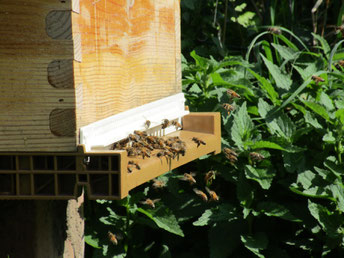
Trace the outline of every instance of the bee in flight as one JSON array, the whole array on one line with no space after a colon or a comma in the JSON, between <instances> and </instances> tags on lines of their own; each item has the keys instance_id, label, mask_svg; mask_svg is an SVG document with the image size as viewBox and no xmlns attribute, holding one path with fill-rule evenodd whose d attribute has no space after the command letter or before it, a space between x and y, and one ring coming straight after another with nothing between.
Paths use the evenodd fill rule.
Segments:
<instances>
[{"instance_id":1,"label":"bee in flight","mask_svg":"<svg viewBox=\"0 0 344 258\"><path fill-rule=\"evenodd\" d=\"M234 91L230 89L229 88L226 92L229 97L232 98L241 98L239 94Z\"/></svg>"},{"instance_id":2,"label":"bee in flight","mask_svg":"<svg viewBox=\"0 0 344 258\"><path fill-rule=\"evenodd\" d=\"M312 79L315 83L317 85L320 83L318 82L323 82L326 80L318 76L314 75L311 77Z\"/></svg>"},{"instance_id":3,"label":"bee in flight","mask_svg":"<svg viewBox=\"0 0 344 258\"><path fill-rule=\"evenodd\" d=\"M216 172L212 170L208 172L207 172L204 178L204 180L206 184L206 185L210 185L211 184L213 179L215 179L216 173Z\"/></svg>"},{"instance_id":4,"label":"bee in flight","mask_svg":"<svg viewBox=\"0 0 344 258\"><path fill-rule=\"evenodd\" d=\"M164 181L156 179L153 179L153 183L152 185L154 189L160 189L166 186L166 183Z\"/></svg>"},{"instance_id":5,"label":"bee in flight","mask_svg":"<svg viewBox=\"0 0 344 258\"><path fill-rule=\"evenodd\" d=\"M207 202L208 200L208 198L206 194L202 191L196 188L193 188L193 190L198 196L202 198L203 201Z\"/></svg>"},{"instance_id":6,"label":"bee in flight","mask_svg":"<svg viewBox=\"0 0 344 258\"><path fill-rule=\"evenodd\" d=\"M268 30L271 34L279 35L283 34L282 33L279 27L269 27Z\"/></svg>"},{"instance_id":7,"label":"bee in flight","mask_svg":"<svg viewBox=\"0 0 344 258\"><path fill-rule=\"evenodd\" d=\"M156 199L152 200L148 198L144 201L141 201L142 204L147 205L154 209L155 207L155 203L161 200L162 199Z\"/></svg>"},{"instance_id":8,"label":"bee in flight","mask_svg":"<svg viewBox=\"0 0 344 258\"><path fill-rule=\"evenodd\" d=\"M116 235L109 231L108 232L108 238L111 243L115 245L119 244L118 243L118 240L116 236Z\"/></svg>"},{"instance_id":9,"label":"bee in flight","mask_svg":"<svg viewBox=\"0 0 344 258\"><path fill-rule=\"evenodd\" d=\"M180 128L181 129L182 129L182 125L178 122L177 121L173 121L170 123L174 126L175 126L176 129Z\"/></svg>"},{"instance_id":10,"label":"bee in flight","mask_svg":"<svg viewBox=\"0 0 344 258\"><path fill-rule=\"evenodd\" d=\"M255 161L260 161L264 159L265 157L261 154L256 152L252 152L250 153L249 154L250 158Z\"/></svg>"},{"instance_id":11,"label":"bee in flight","mask_svg":"<svg viewBox=\"0 0 344 258\"><path fill-rule=\"evenodd\" d=\"M150 126L151 124L151 122L152 121L146 120L144 124L144 126L147 130Z\"/></svg>"},{"instance_id":12,"label":"bee in flight","mask_svg":"<svg viewBox=\"0 0 344 258\"><path fill-rule=\"evenodd\" d=\"M193 177L197 174L192 172L190 173L184 173L183 177L181 178L180 179L180 180L187 181L191 184L189 185L191 185L196 183L196 179Z\"/></svg>"},{"instance_id":13,"label":"bee in flight","mask_svg":"<svg viewBox=\"0 0 344 258\"><path fill-rule=\"evenodd\" d=\"M224 109L228 112L228 115L231 114L229 113L235 109L234 106L231 105L227 103L225 103L222 105Z\"/></svg>"},{"instance_id":14,"label":"bee in flight","mask_svg":"<svg viewBox=\"0 0 344 258\"><path fill-rule=\"evenodd\" d=\"M215 191L211 190L207 187L205 187L205 188L209 195L210 196L210 200L215 201L219 201L219 197L216 193Z\"/></svg>"}]
</instances>

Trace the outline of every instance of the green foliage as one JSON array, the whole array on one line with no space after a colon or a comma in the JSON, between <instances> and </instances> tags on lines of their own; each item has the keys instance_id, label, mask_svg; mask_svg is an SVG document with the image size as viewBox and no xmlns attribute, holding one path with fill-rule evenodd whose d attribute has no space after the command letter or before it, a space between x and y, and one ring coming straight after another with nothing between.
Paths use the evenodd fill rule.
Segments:
<instances>
[{"instance_id":1,"label":"green foliage","mask_svg":"<svg viewBox=\"0 0 344 258\"><path fill-rule=\"evenodd\" d=\"M222 147L233 149L237 157L221 154L215 156L207 155L159 178L166 183L166 187L156 190L148 183L132 191L129 197L121 201L100 201L88 203L87 218L92 218L87 224L85 240L90 250L90 257L281 257L318 257L328 255L342 257L344 248L344 176L343 156L344 112L343 69L337 62L343 58L342 41L330 42L331 36L325 38L310 32L314 27L298 14L310 10L314 1L272 1L268 4L252 1L182 0L182 48L186 57L182 59L183 78L182 87L191 111L216 111L221 113L222 123ZM217 192L220 198L218 202L213 201L205 202L193 192L193 187L206 192L206 187ZM335 7L343 13L343 5L333 2L328 10L329 20L339 21L338 13L331 13ZM196 171L196 186L181 180L182 173ZM282 34L273 34L265 29L276 24L288 24L290 29L278 26ZM159 199L154 209L142 203L146 198ZM108 230L118 237L118 244L114 245L108 240ZM210 181L204 182L205 174L211 170L217 175ZM223 44L224 40L241 47L240 52ZM228 30L223 33L224 25L231 26L231 33L239 36L234 40ZM227 90L233 90L242 98L234 98L227 94ZM226 110L222 104L230 104L234 110ZM314 75L323 79L316 82Z\"/></svg>"}]
</instances>

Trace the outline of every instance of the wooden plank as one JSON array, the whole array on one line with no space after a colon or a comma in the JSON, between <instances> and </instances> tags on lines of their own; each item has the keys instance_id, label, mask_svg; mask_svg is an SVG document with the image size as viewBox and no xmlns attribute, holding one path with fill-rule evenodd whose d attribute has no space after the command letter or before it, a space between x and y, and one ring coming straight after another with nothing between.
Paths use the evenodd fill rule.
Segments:
<instances>
[{"instance_id":1,"label":"wooden plank","mask_svg":"<svg viewBox=\"0 0 344 258\"><path fill-rule=\"evenodd\" d=\"M82 62L74 64L74 70L76 86L77 128L81 127L96 121L132 108L172 95L181 91L181 80L176 78L176 73L180 77L180 72L175 71L181 67L176 63L180 62L180 40L175 37L180 37L179 18L179 0L120 0L109 0L99 1L85 0L80 2L80 14L72 13L73 33L80 33L81 40Z\"/></svg>"},{"instance_id":2,"label":"wooden plank","mask_svg":"<svg viewBox=\"0 0 344 258\"><path fill-rule=\"evenodd\" d=\"M0 151L76 151L76 137L59 137L51 133L51 122L49 118L54 110L70 110L75 108L75 101L73 67L73 58L74 52L71 25L71 1L41 0L1 0L0 5L0 29L1 33L0 42L0 111ZM59 123L56 119L53 125L70 125L75 124L75 111L74 115L64 116L67 123ZM71 135L75 128L59 135ZM58 131L55 126L53 130Z\"/></svg>"}]
</instances>

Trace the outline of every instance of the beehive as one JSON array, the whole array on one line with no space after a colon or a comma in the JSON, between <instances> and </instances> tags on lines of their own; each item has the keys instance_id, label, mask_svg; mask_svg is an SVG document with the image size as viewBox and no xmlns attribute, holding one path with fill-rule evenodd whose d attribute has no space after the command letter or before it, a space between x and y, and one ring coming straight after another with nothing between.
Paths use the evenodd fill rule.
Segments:
<instances>
[{"instance_id":1,"label":"beehive","mask_svg":"<svg viewBox=\"0 0 344 258\"><path fill-rule=\"evenodd\" d=\"M0 91L0 199L69 199L77 196L78 186L87 186L89 198L116 199L125 197L129 190L153 178L206 154L221 152L220 117L218 113L192 113L185 115L184 97L181 93L180 36L180 21L179 0L0 0ZM143 125L145 115L150 109L154 114L156 126L152 129L173 136L178 136L186 143L187 151L185 155L172 159L160 159L155 156L149 159L137 158L142 169L131 173L127 171L128 158L125 151L111 150L111 143L124 136L125 130L138 129L132 126ZM166 132L159 127L159 121L169 115L183 123L183 130ZM207 144L198 147L192 140L196 136L202 138Z\"/></svg>"},{"instance_id":2,"label":"beehive","mask_svg":"<svg viewBox=\"0 0 344 258\"><path fill-rule=\"evenodd\" d=\"M78 143L78 132L81 127L131 108L180 92L180 35L179 0L173 0L5 0L1 0L0 5L0 87L1 91L0 110L0 151L76 151Z\"/></svg>"}]
</instances>

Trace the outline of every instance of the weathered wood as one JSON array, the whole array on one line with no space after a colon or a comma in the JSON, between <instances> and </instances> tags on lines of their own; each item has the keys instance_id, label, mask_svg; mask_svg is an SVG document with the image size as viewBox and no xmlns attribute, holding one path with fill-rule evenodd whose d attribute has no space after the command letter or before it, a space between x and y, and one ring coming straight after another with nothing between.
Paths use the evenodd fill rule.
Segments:
<instances>
[{"instance_id":1,"label":"weathered wood","mask_svg":"<svg viewBox=\"0 0 344 258\"><path fill-rule=\"evenodd\" d=\"M81 1L77 0L1 0L0 5L0 28L2 32L0 39L0 114L0 151L75 151L78 143L78 129L85 125L140 105L177 93L181 91L180 54L180 21L178 0L85 0ZM75 114L64 118L62 127L75 126L76 134L57 133L51 130L51 114L53 110L68 110L75 109Z\"/></svg>"}]
</instances>

